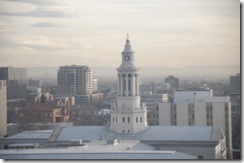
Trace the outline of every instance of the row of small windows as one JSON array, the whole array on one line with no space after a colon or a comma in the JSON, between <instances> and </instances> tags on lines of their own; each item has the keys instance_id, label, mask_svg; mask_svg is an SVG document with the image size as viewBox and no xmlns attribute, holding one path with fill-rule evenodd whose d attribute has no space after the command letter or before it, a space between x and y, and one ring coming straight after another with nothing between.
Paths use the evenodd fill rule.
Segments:
<instances>
[{"instance_id":1,"label":"row of small windows","mask_svg":"<svg viewBox=\"0 0 244 163\"><path fill-rule=\"evenodd\" d=\"M139 122L139 118L140 118L140 122L144 121L143 120L143 118L141 117L136 117L135 121L136 121L137 124ZM118 123L118 117L114 117L112 118L113 122L114 124L115 122ZM122 117L122 123L126 123L126 117ZM127 123L130 123L131 121L130 117L127 117Z\"/></svg>"}]
</instances>

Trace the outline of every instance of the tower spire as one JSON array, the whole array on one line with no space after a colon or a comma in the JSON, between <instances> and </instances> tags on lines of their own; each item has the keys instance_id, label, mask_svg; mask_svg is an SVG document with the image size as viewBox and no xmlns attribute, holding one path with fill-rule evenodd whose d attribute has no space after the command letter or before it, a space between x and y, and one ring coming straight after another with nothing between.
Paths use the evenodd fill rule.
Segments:
<instances>
[{"instance_id":1,"label":"tower spire","mask_svg":"<svg viewBox=\"0 0 244 163\"><path fill-rule=\"evenodd\" d=\"M130 43L129 38L129 34L127 33L126 43Z\"/></svg>"}]
</instances>

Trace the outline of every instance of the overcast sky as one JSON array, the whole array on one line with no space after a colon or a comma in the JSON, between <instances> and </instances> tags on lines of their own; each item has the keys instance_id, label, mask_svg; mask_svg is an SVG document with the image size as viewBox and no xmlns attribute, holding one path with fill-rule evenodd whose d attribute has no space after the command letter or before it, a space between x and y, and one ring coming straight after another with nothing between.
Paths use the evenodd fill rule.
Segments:
<instances>
[{"instance_id":1,"label":"overcast sky","mask_svg":"<svg viewBox=\"0 0 244 163\"><path fill-rule=\"evenodd\" d=\"M2 0L0 3L0 66L28 67L51 66L70 65L72 64L93 66L104 66L119 67L121 60L121 52L123 50L127 33L129 33L133 51L135 52L136 65L140 67L149 66L183 67L195 65L199 66L218 65L235 65L240 63L240 1L236 0L65 0Z\"/></svg>"}]
</instances>

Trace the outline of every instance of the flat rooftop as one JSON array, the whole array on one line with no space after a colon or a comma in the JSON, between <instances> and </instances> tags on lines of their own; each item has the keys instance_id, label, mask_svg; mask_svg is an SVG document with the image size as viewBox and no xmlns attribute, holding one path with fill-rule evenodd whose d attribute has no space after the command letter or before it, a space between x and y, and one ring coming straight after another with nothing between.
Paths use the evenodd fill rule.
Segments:
<instances>
[{"instance_id":1,"label":"flat rooftop","mask_svg":"<svg viewBox=\"0 0 244 163\"><path fill-rule=\"evenodd\" d=\"M118 144L107 144L106 140L98 141L92 141L84 144L87 145L79 146L67 147L55 148L57 147L49 148L23 149L18 149L0 150L0 159L8 159L12 160L19 159L92 159L90 160L99 159L136 159L141 160L141 159L145 160L154 159L198 159L194 156L174 151L157 151L152 147L134 140L124 140L126 141L121 140Z\"/></svg>"},{"instance_id":2,"label":"flat rooftop","mask_svg":"<svg viewBox=\"0 0 244 163\"><path fill-rule=\"evenodd\" d=\"M8 140L15 139L29 139L27 140L32 139L49 139L49 138L51 135L53 131L54 130L39 130L37 131L26 131L19 133L15 135L13 135L5 138L3 138Z\"/></svg>"},{"instance_id":3,"label":"flat rooftop","mask_svg":"<svg viewBox=\"0 0 244 163\"><path fill-rule=\"evenodd\" d=\"M221 127L205 126L150 126L146 128L146 129L136 133L115 133L110 131L104 126L71 126L67 127L62 128L62 129L57 137L56 141L69 141L73 139L81 139L84 141L88 141L99 140L100 138L104 139L111 138L119 138L123 140L129 140L152 141L218 141L221 137Z\"/></svg>"}]
</instances>

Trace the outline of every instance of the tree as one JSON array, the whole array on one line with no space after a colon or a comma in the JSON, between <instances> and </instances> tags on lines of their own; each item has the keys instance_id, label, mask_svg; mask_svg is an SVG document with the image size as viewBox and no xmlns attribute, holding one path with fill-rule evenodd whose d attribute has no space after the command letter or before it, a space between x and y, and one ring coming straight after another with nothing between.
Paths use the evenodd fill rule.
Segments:
<instances>
[{"instance_id":1,"label":"tree","mask_svg":"<svg viewBox=\"0 0 244 163\"><path fill-rule=\"evenodd\" d=\"M72 110L72 120L74 125L86 125L84 126L91 125L100 125L101 123L101 119L99 115L98 114L98 108L92 105L81 105Z\"/></svg>"},{"instance_id":2,"label":"tree","mask_svg":"<svg viewBox=\"0 0 244 163\"><path fill-rule=\"evenodd\" d=\"M19 129L23 131L27 131L34 130L36 129L34 125L37 123L43 122L44 121L44 117L39 114L39 113L34 110L29 110L27 111L18 113L15 117L15 122L19 124Z\"/></svg>"}]
</instances>

